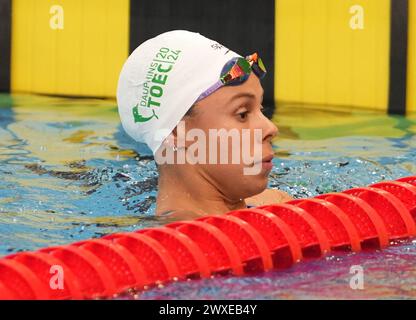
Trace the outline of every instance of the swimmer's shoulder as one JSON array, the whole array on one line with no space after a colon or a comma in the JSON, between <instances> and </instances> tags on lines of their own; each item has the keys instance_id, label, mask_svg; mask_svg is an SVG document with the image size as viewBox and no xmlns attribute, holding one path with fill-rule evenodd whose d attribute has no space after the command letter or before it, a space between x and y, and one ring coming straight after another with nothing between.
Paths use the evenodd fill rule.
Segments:
<instances>
[{"instance_id":1,"label":"swimmer's shoulder","mask_svg":"<svg viewBox=\"0 0 416 320\"><path fill-rule=\"evenodd\" d=\"M182 220L192 220L200 217L203 216L199 214L192 211L186 210L168 210L157 214L157 217L163 220L166 220L166 222L172 222Z\"/></svg>"},{"instance_id":2,"label":"swimmer's shoulder","mask_svg":"<svg viewBox=\"0 0 416 320\"><path fill-rule=\"evenodd\" d=\"M293 197L291 196L287 193L283 191L275 189L267 189L262 192L262 193L245 199L247 205L252 206L257 206L271 204L282 203L293 200Z\"/></svg>"},{"instance_id":3,"label":"swimmer's shoulder","mask_svg":"<svg viewBox=\"0 0 416 320\"><path fill-rule=\"evenodd\" d=\"M273 189L269 189L272 190L277 191L277 194L280 196L281 202L285 202L289 201L294 200L294 198L286 192L284 191Z\"/></svg>"}]
</instances>

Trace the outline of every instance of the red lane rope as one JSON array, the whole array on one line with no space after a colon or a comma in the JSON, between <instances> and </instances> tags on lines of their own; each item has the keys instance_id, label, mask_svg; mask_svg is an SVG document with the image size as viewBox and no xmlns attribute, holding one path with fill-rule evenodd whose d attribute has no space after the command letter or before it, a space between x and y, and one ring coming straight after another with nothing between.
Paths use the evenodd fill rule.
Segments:
<instances>
[{"instance_id":1,"label":"red lane rope","mask_svg":"<svg viewBox=\"0 0 416 320\"><path fill-rule=\"evenodd\" d=\"M208 278L211 274L209 264L207 259L200 247L187 236L184 234L165 227L138 230L137 233L143 233L159 242L164 248L170 252L175 260L177 266L182 277L191 278Z\"/></svg>"},{"instance_id":2,"label":"red lane rope","mask_svg":"<svg viewBox=\"0 0 416 320\"><path fill-rule=\"evenodd\" d=\"M354 195L359 197L365 201L376 210L385 223L388 231L390 239L398 239L410 237L416 235L416 225L409 211L403 203L396 197L389 192L384 190L372 187L367 187L365 188L356 188L344 191L344 193Z\"/></svg>"},{"instance_id":3,"label":"red lane rope","mask_svg":"<svg viewBox=\"0 0 416 320\"><path fill-rule=\"evenodd\" d=\"M323 256L331 249L360 251L362 249L386 247L391 239L406 239L416 235L416 176L373 184L369 187L354 188L343 192L320 195L311 199L300 199L281 204L275 204L229 212L223 215L209 215L193 221L180 221L161 227L108 235L100 239L91 239L64 246L51 247L32 252L23 252L7 256L0 260L0 299L88 299L110 297L131 288L140 290L147 287L180 279L205 278L218 274L229 274L240 275L275 268L279 269L289 267L304 258L311 258ZM51 281L53 274L52 267L60 267L63 273L63 288L57 290Z\"/></svg>"},{"instance_id":4,"label":"red lane rope","mask_svg":"<svg viewBox=\"0 0 416 320\"><path fill-rule=\"evenodd\" d=\"M132 288L139 288L141 289L145 286L151 284L148 280L142 264L138 262L130 252L122 246L109 240L99 239L93 239L79 242L72 244L84 250L88 251L100 258L107 266L112 274L116 284L117 290L119 292Z\"/></svg>"},{"instance_id":5,"label":"red lane rope","mask_svg":"<svg viewBox=\"0 0 416 320\"><path fill-rule=\"evenodd\" d=\"M0 260L0 280L3 284L8 290L13 292L13 296L16 296L17 299L50 299L46 284L39 279L28 267L15 260L2 259L4 260Z\"/></svg>"},{"instance_id":6,"label":"red lane rope","mask_svg":"<svg viewBox=\"0 0 416 320\"><path fill-rule=\"evenodd\" d=\"M266 242L257 230L245 221L233 216L220 216L209 216L198 219L197 221L202 221L214 225L226 234L237 248L242 259L245 261L246 265L244 269L245 272L270 271L273 267L271 253Z\"/></svg>"},{"instance_id":7,"label":"red lane rope","mask_svg":"<svg viewBox=\"0 0 416 320\"><path fill-rule=\"evenodd\" d=\"M23 252L23 253L12 255L6 258L17 261L24 265L32 271L47 289L48 294L48 298L53 299L70 299L68 298L80 299L83 297L78 279L66 265L61 260L57 259L51 255L41 252L31 253L33 252ZM64 276L62 288L56 287L53 285L58 285L52 277L55 273L53 266L59 266L63 271Z\"/></svg>"},{"instance_id":8,"label":"red lane rope","mask_svg":"<svg viewBox=\"0 0 416 320\"><path fill-rule=\"evenodd\" d=\"M180 275L175 262L169 251L168 251L158 242L145 234L131 233L117 233L105 237L103 239L112 240L116 243L121 245L129 251L131 252L138 262L145 260L147 264L141 264L148 279L148 283L160 283L169 281Z\"/></svg>"},{"instance_id":9,"label":"red lane rope","mask_svg":"<svg viewBox=\"0 0 416 320\"><path fill-rule=\"evenodd\" d=\"M406 177L395 180L398 182L402 182L410 184L416 187L416 176L409 176L411 177ZM409 209L412 216L415 221L416 221L416 204L414 207Z\"/></svg>"},{"instance_id":10,"label":"red lane rope","mask_svg":"<svg viewBox=\"0 0 416 320\"><path fill-rule=\"evenodd\" d=\"M416 176L408 176L410 177L405 177L395 180L399 182L403 182L411 184L415 186L416 186Z\"/></svg>"},{"instance_id":11,"label":"red lane rope","mask_svg":"<svg viewBox=\"0 0 416 320\"><path fill-rule=\"evenodd\" d=\"M19 296L12 291L7 288L1 281L0 283L0 300L15 300L19 298Z\"/></svg>"},{"instance_id":12,"label":"red lane rope","mask_svg":"<svg viewBox=\"0 0 416 320\"><path fill-rule=\"evenodd\" d=\"M360 237L362 245L366 246L367 243L369 246L376 245L379 247L386 247L389 242L387 230L382 220L374 209L361 199L352 195L340 193L333 193L317 196L316 198L325 200L332 203L346 213L356 227Z\"/></svg>"},{"instance_id":13,"label":"red lane rope","mask_svg":"<svg viewBox=\"0 0 416 320\"><path fill-rule=\"evenodd\" d=\"M416 186L409 183L397 181L389 181L387 182L383 182L374 184L369 186L372 187L382 189L392 194L400 200L406 207L406 208L410 210L416 206Z\"/></svg>"},{"instance_id":14,"label":"red lane rope","mask_svg":"<svg viewBox=\"0 0 416 320\"><path fill-rule=\"evenodd\" d=\"M85 297L96 298L110 296L116 292L117 288L112 274L106 265L106 263L90 252L82 249L76 246L62 246L58 247L52 247L39 250L42 252L50 254L61 261L70 268L72 272L78 279L80 283L82 291Z\"/></svg>"},{"instance_id":15,"label":"red lane rope","mask_svg":"<svg viewBox=\"0 0 416 320\"><path fill-rule=\"evenodd\" d=\"M361 246L360 239L356 228L346 213L339 209L338 207L327 201L315 198L310 199L301 199L288 202L288 204L292 204L298 206L311 214L325 230L329 239L333 249L342 249L350 247L354 251L361 251Z\"/></svg>"},{"instance_id":16,"label":"red lane rope","mask_svg":"<svg viewBox=\"0 0 416 320\"><path fill-rule=\"evenodd\" d=\"M267 244L272 255L273 265L276 268L285 268L299 261L302 257L301 248L292 230L278 217L264 210L251 208L253 209L244 209L230 212L226 215L231 215L245 221L255 228L261 233Z\"/></svg>"},{"instance_id":17,"label":"red lane rope","mask_svg":"<svg viewBox=\"0 0 416 320\"><path fill-rule=\"evenodd\" d=\"M185 234L193 240L201 249L208 260L211 268L211 273L226 273L231 270L236 275L243 275L243 263L237 249L229 238L218 228L210 224L198 221L184 221L182 222L177 222L169 224L166 226L175 229Z\"/></svg>"},{"instance_id":18,"label":"red lane rope","mask_svg":"<svg viewBox=\"0 0 416 320\"><path fill-rule=\"evenodd\" d=\"M296 240L292 240L292 248L297 242L301 246L302 254L297 254L295 260L300 259L302 255L306 257L318 257L326 254L330 249L330 242L324 230L315 218L303 209L293 205L287 204L278 204L276 205L270 205L260 206L259 208L267 211L275 215L281 219L288 225L295 235ZM291 250L294 251L298 251L298 248Z\"/></svg>"}]
</instances>

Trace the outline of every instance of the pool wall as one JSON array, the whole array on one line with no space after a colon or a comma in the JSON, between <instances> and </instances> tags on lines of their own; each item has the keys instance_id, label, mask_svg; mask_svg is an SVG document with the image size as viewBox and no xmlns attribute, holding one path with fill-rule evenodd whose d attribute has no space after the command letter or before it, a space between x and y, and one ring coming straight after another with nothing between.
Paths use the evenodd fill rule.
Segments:
<instances>
[{"instance_id":1,"label":"pool wall","mask_svg":"<svg viewBox=\"0 0 416 320\"><path fill-rule=\"evenodd\" d=\"M395 113L416 112L416 0L269 0L250 5L243 5L238 0L209 2L182 0L179 6L177 1L82 0L0 0L0 52L2 61L0 73L0 91L7 91L74 96L114 97L119 71L128 54L143 41L161 32L173 29L187 29L200 32L243 54L258 50L264 58L269 71L269 78L264 83L266 93L265 102L352 106Z\"/></svg>"}]
</instances>

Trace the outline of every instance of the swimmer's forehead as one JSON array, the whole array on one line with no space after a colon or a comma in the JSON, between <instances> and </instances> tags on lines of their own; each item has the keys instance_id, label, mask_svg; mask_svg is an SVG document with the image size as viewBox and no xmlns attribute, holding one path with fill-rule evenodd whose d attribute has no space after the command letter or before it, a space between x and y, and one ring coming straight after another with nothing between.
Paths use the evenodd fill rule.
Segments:
<instances>
[{"instance_id":1,"label":"swimmer's forehead","mask_svg":"<svg viewBox=\"0 0 416 320\"><path fill-rule=\"evenodd\" d=\"M264 90L261 90L260 94L256 92L252 91L237 92L229 97L228 102L232 102L235 100L241 99L242 98L246 98L254 100L257 100L260 95L260 101L263 101L264 94Z\"/></svg>"},{"instance_id":2,"label":"swimmer's forehead","mask_svg":"<svg viewBox=\"0 0 416 320\"><path fill-rule=\"evenodd\" d=\"M238 86L223 87L227 91L227 95L226 102L229 103L233 102L239 99L247 99L263 101L264 90L261 84L255 75L251 74L248 81Z\"/></svg>"}]
</instances>

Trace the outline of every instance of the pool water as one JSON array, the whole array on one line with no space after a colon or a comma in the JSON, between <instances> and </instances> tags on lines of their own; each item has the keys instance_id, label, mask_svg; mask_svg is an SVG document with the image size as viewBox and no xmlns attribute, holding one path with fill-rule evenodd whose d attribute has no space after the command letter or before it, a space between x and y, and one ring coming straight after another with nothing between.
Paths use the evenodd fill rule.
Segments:
<instances>
[{"instance_id":1,"label":"pool water","mask_svg":"<svg viewBox=\"0 0 416 320\"><path fill-rule=\"evenodd\" d=\"M157 191L157 174L150 150L126 136L120 124L115 101L111 100L59 98L44 96L2 94L0 98L0 256L25 250L33 250L47 246L65 244L118 231L130 231L146 227L161 225L164 221L153 216ZM416 174L416 115L404 117L347 108L332 108L313 106L284 105L279 107L273 118L281 133L275 141L275 157L269 185L287 192L297 198L307 197ZM250 277L226 277L170 284L165 287L152 289L126 298L155 299L282 299L325 298L329 299L380 298L416 298L416 241L407 241L393 246L381 252L365 252L357 254L337 254L318 260L303 262L285 271L272 272ZM357 264L364 268L364 290L350 289L350 267Z\"/></svg>"}]
</instances>

